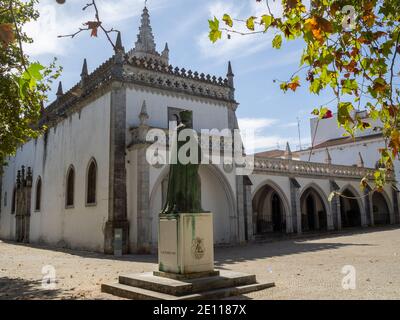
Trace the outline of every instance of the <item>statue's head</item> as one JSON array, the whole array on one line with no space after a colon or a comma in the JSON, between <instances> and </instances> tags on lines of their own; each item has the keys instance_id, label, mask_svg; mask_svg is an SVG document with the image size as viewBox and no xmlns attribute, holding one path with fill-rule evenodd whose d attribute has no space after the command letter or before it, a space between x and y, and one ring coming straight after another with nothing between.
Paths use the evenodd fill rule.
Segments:
<instances>
[{"instance_id":1,"label":"statue's head","mask_svg":"<svg viewBox=\"0 0 400 320\"><path fill-rule=\"evenodd\" d=\"M192 112L187 110L186 110L179 112L180 122L183 124L187 127L191 127L192 123Z\"/></svg>"}]
</instances>

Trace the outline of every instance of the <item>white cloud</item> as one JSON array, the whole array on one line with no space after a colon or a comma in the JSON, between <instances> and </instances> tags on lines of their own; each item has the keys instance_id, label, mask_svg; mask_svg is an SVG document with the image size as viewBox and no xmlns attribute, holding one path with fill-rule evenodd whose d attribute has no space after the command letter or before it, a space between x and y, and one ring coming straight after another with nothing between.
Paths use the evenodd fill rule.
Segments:
<instances>
[{"instance_id":1,"label":"white cloud","mask_svg":"<svg viewBox=\"0 0 400 320\"><path fill-rule=\"evenodd\" d=\"M273 37L272 33L247 35L231 34L231 39L224 38L213 44L208 37L208 33L204 31L197 40L198 45L204 57L217 59L221 61L225 61L233 57L235 58L239 58L251 55L271 46L271 41ZM217 1L210 5L209 8L210 18L216 17L221 19L224 14L228 13L233 17L241 18L253 15L258 17L269 12L264 2L260 3L245 3L241 5L236 4L234 5ZM243 23L234 22L234 30L241 32L248 32L248 31ZM279 8L280 4L274 2L270 5L272 13L279 15L280 10Z\"/></svg>"},{"instance_id":2,"label":"white cloud","mask_svg":"<svg viewBox=\"0 0 400 320\"><path fill-rule=\"evenodd\" d=\"M299 150L299 140L297 136L285 136L275 135L257 134L252 138L246 139L244 137L243 142L246 148L246 152L250 154L263 151L278 149L282 150L286 148L286 144L288 141L292 151ZM310 143L310 138L302 138L301 140L302 148Z\"/></svg>"},{"instance_id":3,"label":"white cloud","mask_svg":"<svg viewBox=\"0 0 400 320\"><path fill-rule=\"evenodd\" d=\"M291 123L287 123L279 125L279 127L283 128L287 128L296 127L298 126L298 123L296 122L289 122Z\"/></svg>"},{"instance_id":4,"label":"white cloud","mask_svg":"<svg viewBox=\"0 0 400 320\"><path fill-rule=\"evenodd\" d=\"M277 119L267 118L239 118L238 121L239 127L240 129L245 131L252 130L257 131L255 132L262 130L275 124L277 124L278 120Z\"/></svg>"},{"instance_id":5,"label":"white cloud","mask_svg":"<svg viewBox=\"0 0 400 320\"><path fill-rule=\"evenodd\" d=\"M239 118L238 121L246 151L250 154L256 152L272 149L284 149L288 141L293 151L299 148L299 140L295 129L290 130L288 136L283 136L269 133L273 127L289 128L293 128L297 126L297 122L289 123L284 123L280 124L278 119L264 118ZM303 146L310 143L310 137L300 139Z\"/></svg>"},{"instance_id":6,"label":"white cloud","mask_svg":"<svg viewBox=\"0 0 400 320\"><path fill-rule=\"evenodd\" d=\"M83 11L82 8L86 2L79 0L69 0L63 5L56 4L54 0L41 0L37 6L40 16L37 21L26 24L24 30L35 41L31 44L27 44L23 47L27 53L34 56L45 54L66 55L74 46L74 42L67 39L59 39L58 35L70 34L76 31L81 27L83 22L93 20L94 16L94 10L90 7ZM117 1L99 0L95 3L97 3L100 15L100 19L108 26L129 18L141 15L144 2L141 0L121 0ZM156 10L166 6L168 2L165 0L153 0L149 5L149 10Z\"/></svg>"},{"instance_id":7,"label":"white cloud","mask_svg":"<svg viewBox=\"0 0 400 320\"><path fill-rule=\"evenodd\" d=\"M271 69L285 66L293 64L297 64L298 65L300 64L300 60L302 53L302 49L301 49L290 52L281 55L278 60L266 59L268 60L264 63L255 65L249 68L245 69L240 72L240 75L242 75L262 70L267 70Z\"/></svg>"}]
</instances>

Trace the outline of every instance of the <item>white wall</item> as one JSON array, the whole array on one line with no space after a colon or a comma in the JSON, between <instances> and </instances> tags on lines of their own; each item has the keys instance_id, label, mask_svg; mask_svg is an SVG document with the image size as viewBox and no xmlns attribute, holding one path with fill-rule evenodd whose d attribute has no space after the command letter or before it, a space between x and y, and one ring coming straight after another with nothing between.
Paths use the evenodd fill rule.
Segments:
<instances>
[{"instance_id":1,"label":"white wall","mask_svg":"<svg viewBox=\"0 0 400 320\"><path fill-rule=\"evenodd\" d=\"M70 117L49 130L46 150L43 136L36 140L32 140L19 149L15 157L11 158L3 176L3 200L5 191L8 196L7 207L3 207L0 219L0 238L13 239L15 235L15 215L11 215L11 204L12 192L16 179L16 173L22 165L33 167L33 183L31 208L32 212L31 217L30 238L31 242L43 242L56 245L63 245L74 248L81 248L99 251L103 251L104 241L103 229L108 215L109 133L110 123L110 95L106 94L83 108L80 113L75 113ZM93 156L96 160L98 168L97 195L97 205L90 207L85 206L86 184L86 172L89 161ZM66 174L71 163L75 168L75 190L74 209L65 209ZM40 212L34 212L35 191L36 181L39 174L42 179L42 200Z\"/></svg>"},{"instance_id":2,"label":"white wall","mask_svg":"<svg viewBox=\"0 0 400 320\"><path fill-rule=\"evenodd\" d=\"M222 244L235 243L238 239L238 230L236 210L236 199L234 186L230 184L229 180L225 174L219 169L215 167L211 168L211 165L201 165L199 171L201 182L201 186L202 206L205 211L210 211L213 213L214 233L214 242L217 244ZM162 180L166 178L168 171L166 167L158 169L151 167L150 174L150 210L152 217L151 223L152 225L152 246L157 248L158 236L158 216L162 208Z\"/></svg>"},{"instance_id":3,"label":"white wall","mask_svg":"<svg viewBox=\"0 0 400 320\"><path fill-rule=\"evenodd\" d=\"M228 111L227 107L223 105L212 104L200 99L195 100L181 97L152 92L145 91L135 87L136 88L127 88L127 127L131 128L139 125L139 121L138 117L144 100L146 100L147 110L149 117L147 124L152 127L163 128L168 128L168 107L179 108L193 111L193 126L195 130L206 129L221 129L228 128Z\"/></svg>"},{"instance_id":4,"label":"white wall","mask_svg":"<svg viewBox=\"0 0 400 320\"><path fill-rule=\"evenodd\" d=\"M341 145L329 147L328 149L332 160L332 164L353 166L357 164L359 160L359 154L360 152L364 162L364 166L370 168L375 168L376 163L380 158L379 149L385 147L385 143L382 137L361 142L349 143ZM312 150L310 162L314 162L325 163L326 159L326 149L323 148ZM298 153L300 160L304 161L308 161L310 155L310 151L303 151ZM396 177L400 177L400 160L394 160L394 169Z\"/></svg>"},{"instance_id":5,"label":"white wall","mask_svg":"<svg viewBox=\"0 0 400 320\"><path fill-rule=\"evenodd\" d=\"M310 128L312 141L315 135L314 145L317 145L328 140L341 138L345 132L343 128L338 126L337 118L337 114L334 114L332 118L319 120L318 124L318 118L314 118L310 119ZM372 135L378 133L375 131L373 131L374 127L378 127L382 126L381 121L374 121L369 118L366 118L366 111L362 111L357 113L363 120L363 121L371 124L371 128L369 128L363 131L357 130L354 135L357 137Z\"/></svg>"}]
</instances>

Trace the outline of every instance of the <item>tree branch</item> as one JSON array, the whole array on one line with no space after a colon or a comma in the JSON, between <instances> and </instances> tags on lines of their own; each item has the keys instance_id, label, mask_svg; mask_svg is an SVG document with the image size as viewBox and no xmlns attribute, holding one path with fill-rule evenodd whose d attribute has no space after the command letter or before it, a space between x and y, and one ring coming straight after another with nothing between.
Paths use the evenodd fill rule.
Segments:
<instances>
[{"instance_id":1,"label":"tree branch","mask_svg":"<svg viewBox=\"0 0 400 320\"><path fill-rule=\"evenodd\" d=\"M110 30L105 29L99 16L99 11L96 3L95 0L91 0L93 1L91 3L87 3L82 9L83 11L90 7L93 7L95 12L95 20L97 23L96 29L99 28L103 31L107 39L115 51L115 47L116 48L114 43L110 37L110 33L115 32L119 33L119 31L113 28L109 29ZM94 26L92 29L89 25L89 21L83 24L89 26L86 28L81 28L76 32L71 34L65 35L59 35L58 38L68 37L73 38L80 33L84 31L93 30L94 30Z\"/></svg>"}]
</instances>

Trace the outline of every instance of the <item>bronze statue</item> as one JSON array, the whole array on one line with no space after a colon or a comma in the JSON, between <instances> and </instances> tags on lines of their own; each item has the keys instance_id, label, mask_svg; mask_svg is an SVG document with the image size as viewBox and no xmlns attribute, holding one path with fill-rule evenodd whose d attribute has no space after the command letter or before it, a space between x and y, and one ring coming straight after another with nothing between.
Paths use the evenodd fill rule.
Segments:
<instances>
[{"instance_id":1,"label":"bronze statue","mask_svg":"<svg viewBox=\"0 0 400 320\"><path fill-rule=\"evenodd\" d=\"M201 187L199 173L198 173L201 156L201 148L197 142L198 151L198 155L195 163L182 164L178 156L177 156L181 147L187 143L187 141L178 141L177 136L178 138L180 132L185 129L191 129L191 111L181 111L179 114L178 125L176 129L176 136L172 143L172 150L176 150L176 154L173 154L170 163L170 167L166 203L161 213L162 215L167 214L192 213L197 213L204 212L201 206Z\"/></svg>"}]
</instances>

